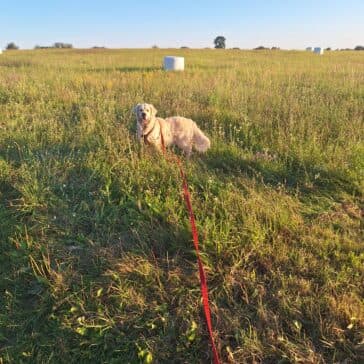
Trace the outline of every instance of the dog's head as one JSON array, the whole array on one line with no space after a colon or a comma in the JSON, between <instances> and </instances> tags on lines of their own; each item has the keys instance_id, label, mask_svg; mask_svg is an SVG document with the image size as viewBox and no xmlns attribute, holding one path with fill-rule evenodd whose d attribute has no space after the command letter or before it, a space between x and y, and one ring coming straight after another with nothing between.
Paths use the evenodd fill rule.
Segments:
<instances>
[{"instance_id":1,"label":"dog's head","mask_svg":"<svg viewBox=\"0 0 364 364\"><path fill-rule=\"evenodd\" d=\"M138 104L134 107L134 111L136 115L137 121L144 127L146 127L154 118L157 112L156 108L151 104L141 103L143 104Z\"/></svg>"}]
</instances>

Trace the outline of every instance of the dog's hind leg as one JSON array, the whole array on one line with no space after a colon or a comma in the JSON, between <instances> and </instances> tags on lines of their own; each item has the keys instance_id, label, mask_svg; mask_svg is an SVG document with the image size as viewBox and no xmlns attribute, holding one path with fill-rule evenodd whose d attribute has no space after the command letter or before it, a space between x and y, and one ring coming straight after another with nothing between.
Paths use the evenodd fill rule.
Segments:
<instances>
[{"instance_id":1,"label":"dog's hind leg","mask_svg":"<svg viewBox=\"0 0 364 364\"><path fill-rule=\"evenodd\" d=\"M191 157L192 151L192 143L190 143L186 142L181 145L178 146L183 150L183 152L187 159L189 159Z\"/></svg>"}]
</instances>

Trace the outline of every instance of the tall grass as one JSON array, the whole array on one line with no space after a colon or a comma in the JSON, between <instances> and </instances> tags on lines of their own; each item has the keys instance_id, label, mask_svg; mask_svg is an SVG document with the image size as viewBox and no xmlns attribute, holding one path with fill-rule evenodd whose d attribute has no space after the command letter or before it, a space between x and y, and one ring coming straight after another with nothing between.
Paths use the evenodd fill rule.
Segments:
<instances>
[{"instance_id":1,"label":"tall grass","mask_svg":"<svg viewBox=\"0 0 364 364\"><path fill-rule=\"evenodd\" d=\"M148 148L141 151L135 140L133 105L142 101L153 103L161 117L178 114L193 118L212 139L212 148L206 155L193 157L186 165L208 278L216 338L224 363L357 363L363 360L363 271L364 89L363 56L358 52L330 52L320 57L307 52L212 50L40 50L5 52L0 58L0 363L58 363L66 362L97 363L204 363L212 360L201 305L196 263L177 169ZM186 56L186 72L166 74L160 67L162 57L171 53Z\"/></svg>"}]
</instances>

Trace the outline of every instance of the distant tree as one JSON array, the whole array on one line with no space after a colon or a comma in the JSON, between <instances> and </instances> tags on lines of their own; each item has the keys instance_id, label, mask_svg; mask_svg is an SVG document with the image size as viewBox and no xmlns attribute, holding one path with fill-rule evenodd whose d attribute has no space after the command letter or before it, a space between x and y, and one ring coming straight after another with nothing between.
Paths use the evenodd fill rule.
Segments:
<instances>
[{"instance_id":1,"label":"distant tree","mask_svg":"<svg viewBox=\"0 0 364 364\"><path fill-rule=\"evenodd\" d=\"M55 42L57 43L54 43L53 47L56 48L73 48L72 44L60 42Z\"/></svg>"},{"instance_id":2,"label":"distant tree","mask_svg":"<svg viewBox=\"0 0 364 364\"><path fill-rule=\"evenodd\" d=\"M215 49L225 49L226 47L226 43L225 45L226 38L222 36L218 36L214 39Z\"/></svg>"},{"instance_id":3,"label":"distant tree","mask_svg":"<svg viewBox=\"0 0 364 364\"><path fill-rule=\"evenodd\" d=\"M271 49L272 50L280 50L280 47L273 46Z\"/></svg>"},{"instance_id":4,"label":"distant tree","mask_svg":"<svg viewBox=\"0 0 364 364\"><path fill-rule=\"evenodd\" d=\"M11 42L7 44L6 49L7 50L17 50L20 48L13 42Z\"/></svg>"},{"instance_id":5,"label":"distant tree","mask_svg":"<svg viewBox=\"0 0 364 364\"><path fill-rule=\"evenodd\" d=\"M331 51L332 50L331 47L328 47L324 50L327 51Z\"/></svg>"},{"instance_id":6,"label":"distant tree","mask_svg":"<svg viewBox=\"0 0 364 364\"><path fill-rule=\"evenodd\" d=\"M256 50L265 50L270 49L263 46L259 46L253 49Z\"/></svg>"},{"instance_id":7,"label":"distant tree","mask_svg":"<svg viewBox=\"0 0 364 364\"><path fill-rule=\"evenodd\" d=\"M231 49L236 50L240 50L240 48L238 47L234 47Z\"/></svg>"},{"instance_id":8,"label":"distant tree","mask_svg":"<svg viewBox=\"0 0 364 364\"><path fill-rule=\"evenodd\" d=\"M354 50L359 51L363 51L364 50L364 46L359 45L355 47Z\"/></svg>"},{"instance_id":9,"label":"distant tree","mask_svg":"<svg viewBox=\"0 0 364 364\"><path fill-rule=\"evenodd\" d=\"M152 48L153 49L158 49L159 47L157 45L153 45Z\"/></svg>"},{"instance_id":10,"label":"distant tree","mask_svg":"<svg viewBox=\"0 0 364 364\"><path fill-rule=\"evenodd\" d=\"M189 49L189 47L185 46L181 46L180 49Z\"/></svg>"},{"instance_id":11,"label":"distant tree","mask_svg":"<svg viewBox=\"0 0 364 364\"><path fill-rule=\"evenodd\" d=\"M33 48L36 49L46 49L55 48L52 46L43 46L37 45Z\"/></svg>"}]
</instances>

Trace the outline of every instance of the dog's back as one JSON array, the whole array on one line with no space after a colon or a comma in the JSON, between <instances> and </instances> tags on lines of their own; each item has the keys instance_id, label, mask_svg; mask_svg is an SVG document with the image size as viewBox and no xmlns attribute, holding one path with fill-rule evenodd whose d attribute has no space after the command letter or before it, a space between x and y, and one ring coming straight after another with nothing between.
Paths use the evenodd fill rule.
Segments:
<instances>
[{"instance_id":1,"label":"dog's back","mask_svg":"<svg viewBox=\"0 0 364 364\"><path fill-rule=\"evenodd\" d=\"M177 116L175 117L170 117L165 120L169 125L171 131L172 139L172 143L175 144L185 151L188 155L191 152L193 146L197 151L201 152L205 152L209 149L210 145L210 141L205 134L201 131L193 120L183 117Z\"/></svg>"}]
</instances>

